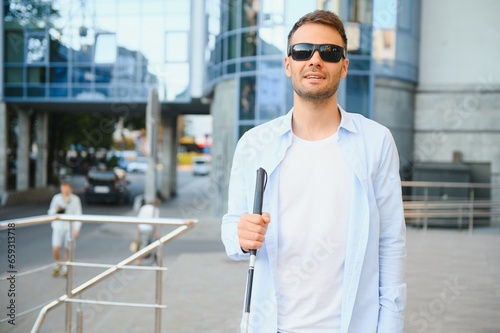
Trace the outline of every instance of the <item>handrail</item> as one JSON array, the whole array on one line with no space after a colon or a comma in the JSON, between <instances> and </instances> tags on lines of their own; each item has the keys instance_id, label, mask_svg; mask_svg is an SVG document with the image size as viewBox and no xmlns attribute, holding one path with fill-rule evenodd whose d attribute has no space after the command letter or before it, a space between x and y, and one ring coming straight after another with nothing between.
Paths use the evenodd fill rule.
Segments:
<instances>
[{"instance_id":1,"label":"handrail","mask_svg":"<svg viewBox=\"0 0 500 333\"><path fill-rule=\"evenodd\" d=\"M118 271L126 268L125 266L139 259L156 250L161 249L162 245L176 238L194 227L199 221L195 219L165 218L147 218L119 216L95 215L81 215L58 214L54 215L46 215L8 220L4 221L0 223L0 230L8 229L14 223L16 228L29 226L46 223L56 220L75 221L94 223L123 223L134 224L145 223L149 224L177 226L177 228L116 264L109 267L108 269L83 283L74 289L71 289L72 277L72 266L79 266L71 261L73 249L72 239L70 239L70 261L66 262L68 265L68 292L57 299L48 303L41 309L33 327L30 333L36 333L40 330L44 320L48 312L63 302L67 304L66 332L71 332L71 303L83 303L89 301L83 300L76 300L72 298L101 281L107 278ZM106 304L133 306L142 306L156 308L156 315L155 332L160 332L160 312L165 306L161 304L161 275L164 268L161 267L162 261L162 251L158 251L159 260L158 263L159 267L152 267L151 270L156 270L157 278L156 290L157 298L157 303L152 305L144 304L116 302L107 302Z\"/></svg>"},{"instance_id":2,"label":"handrail","mask_svg":"<svg viewBox=\"0 0 500 333\"><path fill-rule=\"evenodd\" d=\"M445 182L423 181L401 181L402 187L438 187L461 188L493 188L500 187L500 184L482 183L460 182Z\"/></svg>"},{"instance_id":3,"label":"handrail","mask_svg":"<svg viewBox=\"0 0 500 333\"><path fill-rule=\"evenodd\" d=\"M476 190L483 189L496 189L500 188L500 184L460 182L442 182L420 181L401 181L402 188L422 189L416 194L408 194L403 196L403 201L406 219L417 219L419 224L423 226L424 230L427 230L429 218L456 218L458 227L462 227L463 218L468 220L469 233L473 231L474 223L474 218L490 218L490 224L494 217L500 216L500 198L494 196L485 198L478 199ZM430 195L429 191L433 188L452 189L461 188L468 192L461 191L462 196L459 195L451 197L447 195Z\"/></svg>"},{"instance_id":4,"label":"handrail","mask_svg":"<svg viewBox=\"0 0 500 333\"><path fill-rule=\"evenodd\" d=\"M2 230L6 230L9 228L9 224L11 223L15 223L16 227L20 227L33 225L42 224L53 221L57 219L58 219L58 215L40 215L42 216L37 216L31 217L6 220L0 223L0 231Z\"/></svg>"},{"instance_id":5,"label":"handrail","mask_svg":"<svg viewBox=\"0 0 500 333\"><path fill-rule=\"evenodd\" d=\"M77 221L102 224L100 223L107 223L136 224L143 223L161 225L185 225L199 222L195 219L167 218L144 218L129 216L94 215L88 214L81 215L63 214L56 214L54 215L43 215L31 217L6 220L0 223L0 231L8 229L9 223L15 223L16 228L42 224L56 220L63 220L73 222Z\"/></svg>"}]
</instances>

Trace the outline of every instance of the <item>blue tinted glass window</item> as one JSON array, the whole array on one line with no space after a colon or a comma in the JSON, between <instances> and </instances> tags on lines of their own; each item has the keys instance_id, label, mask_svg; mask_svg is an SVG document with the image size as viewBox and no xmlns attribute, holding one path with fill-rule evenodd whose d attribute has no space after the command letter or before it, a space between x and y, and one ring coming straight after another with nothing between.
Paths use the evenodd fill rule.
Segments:
<instances>
[{"instance_id":1,"label":"blue tinted glass window","mask_svg":"<svg viewBox=\"0 0 500 333\"><path fill-rule=\"evenodd\" d=\"M241 17L242 25L243 28L256 26L258 21L259 5L259 0L242 0L242 13Z\"/></svg>"},{"instance_id":2,"label":"blue tinted glass window","mask_svg":"<svg viewBox=\"0 0 500 333\"><path fill-rule=\"evenodd\" d=\"M359 113L367 117L371 116L370 115L370 91L369 76L365 75L351 75L346 76L346 82L347 86L346 91L347 98L346 99L346 110L350 112Z\"/></svg>"},{"instance_id":3,"label":"blue tinted glass window","mask_svg":"<svg viewBox=\"0 0 500 333\"><path fill-rule=\"evenodd\" d=\"M255 100L256 84L255 86L256 81L254 76L249 77L242 77L240 80L240 92L239 115L239 119L244 120L251 120L255 119Z\"/></svg>"}]
</instances>

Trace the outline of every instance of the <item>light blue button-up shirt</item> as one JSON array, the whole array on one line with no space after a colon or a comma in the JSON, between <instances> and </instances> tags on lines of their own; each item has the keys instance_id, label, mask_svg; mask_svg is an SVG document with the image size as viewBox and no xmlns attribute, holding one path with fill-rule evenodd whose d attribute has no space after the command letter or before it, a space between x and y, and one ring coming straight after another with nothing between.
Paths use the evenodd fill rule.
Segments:
<instances>
[{"instance_id":1,"label":"light blue button-up shirt","mask_svg":"<svg viewBox=\"0 0 500 333\"><path fill-rule=\"evenodd\" d=\"M338 144L356 177L348 227L343 283L341 313L341 333L403 333L406 288L404 277L406 254L405 225L399 171L399 160L396 146L392 136L387 128L358 114L348 113L339 106L341 121L338 131ZM264 194L263 211L270 213L271 219L262 248L257 251L252 292L249 332L262 333L273 333L277 331L277 303L275 290L278 247L278 193L279 167L292 140L292 109L288 114L254 128L245 133L239 141L236 148L230 177L228 211L222 220L221 235L228 256L236 260L248 259L250 255L241 251L237 234L237 227L241 214L252 212L254 198L256 170L262 166L269 174ZM306 181L308 175L297 175Z\"/></svg>"}]
</instances>

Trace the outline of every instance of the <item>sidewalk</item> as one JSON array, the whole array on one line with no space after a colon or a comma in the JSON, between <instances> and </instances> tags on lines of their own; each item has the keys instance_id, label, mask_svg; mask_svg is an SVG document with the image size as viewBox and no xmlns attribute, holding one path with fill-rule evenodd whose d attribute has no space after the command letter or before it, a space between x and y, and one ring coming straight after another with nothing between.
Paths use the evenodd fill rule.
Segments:
<instances>
[{"instance_id":1,"label":"sidewalk","mask_svg":"<svg viewBox=\"0 0 500 333\"><path fill-rule=\"evenodd\" d=\"M407 237L408 249L407 283L408 293L405 333L500 333L500 234L479 232L469 235L466 231L448 230L432 230L425 231L408 227ZM168 268L163 277L163 301L167 306L162 315L162 332L186 333L203 332L238 332L244 295L248 262L232 262L226 257L220 242L220 220L211 216L203 209L198 217L200 221L195 228L166 246L165 264ZM154 331L154 310L146 309L85 305L84 310L84 332L122 332L145 333ZM82 298L125 302L154 303L154 272L134 271L124 271L84 293ZM45 272L24 279L18 287L20 291L31 289L34 293L47 294L49 289L64 294L64 288ZM54 333L63 332L64 322L64 306L60 306L48 315L42 331ZM35 313L19 319L15 329L5 323L0 324L0 332L29 332L37 313ZM182 208L175 199L161 206L161 217L182 217ZM75 280L75 287L93 274L85 273ZM3 298L6 292L3 286L0 291ZM124 245L129 239L124 237ZM117 233L126 233L117 229Z\"/></svg>"},{"instance_id":2,"label":"sidewalk","mask_svg":"<svg viewBox=\"0 0 500 333\"><path fill-rule=\"evenodd\" d=\"M448 230L428 230L426 234L423 230L408 229L407 236L408 262L407 273L408 296L405 327L405 333L500 333L500 236L498 232L470 234L466 231Z\"/></svg>"}]
</instances>

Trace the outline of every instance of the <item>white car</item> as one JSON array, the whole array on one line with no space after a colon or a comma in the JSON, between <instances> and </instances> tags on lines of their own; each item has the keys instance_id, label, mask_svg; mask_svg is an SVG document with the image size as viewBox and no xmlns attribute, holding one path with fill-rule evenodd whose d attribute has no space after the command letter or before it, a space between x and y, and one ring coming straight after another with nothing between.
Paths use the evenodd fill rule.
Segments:
<instances>
[{"instance_id":1,"label":"white car","mask_svg":"<svg viewBox=\"0 0 500 333\"><path fill-rule=\"evenodd\" d=\"M211 169L211 157L209 156L199 156L193 158L192 169L193 175L208 175Z\"/></svg>"},{"instance_id":2,"label":"white car","mask_svg":"<svg viewBox=\"0 0 500 333\"><path fill-rule=\"evenodd\" d=\"M128 164L127 168L127 172L132 173L145 173L147 169L148 165L146 161L132 161Z\"/></svg>"}]
</instances>

